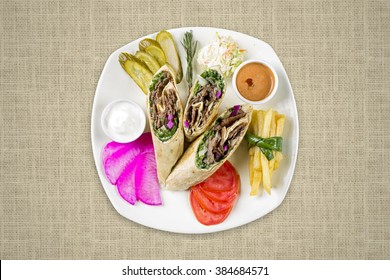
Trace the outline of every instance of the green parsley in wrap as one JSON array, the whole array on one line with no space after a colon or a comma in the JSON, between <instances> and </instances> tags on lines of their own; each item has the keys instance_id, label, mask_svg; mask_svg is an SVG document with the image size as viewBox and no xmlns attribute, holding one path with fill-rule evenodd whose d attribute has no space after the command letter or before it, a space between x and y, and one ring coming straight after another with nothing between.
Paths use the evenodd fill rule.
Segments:
<instances>
[{"instance_id":1,"label":"green parsley in wrap","mask_svg":"<svg viewBox=\"0 0 390 280\"><path fill-rule=\"evenodd\" d=\"M155 74L150 84L147 100L147 109L155 152L157 167L157 173L160 185L164 186L166 179L170 173L172 168L183 153L184 145L184 136L182 123L183 115L183 110L182 106L176 85L174 73L168 66L164 65Z\"/></svg>"},{"instance_id":2,"label":"green parsley in wrap","mask_svg":"<svg viewBox=\"0 0 390 280\"><path fill-rule=\"evenodd\" d=\"M187 141L191 142L194 140L205 131L215 118L217 116L219 107L225 94L226 88L222 75L213 69L208 69L201 74L191 89L190 93L184 112L184 131Z\"/></svg>"},{"instance_id":3,"label":"green parsley in wrap","mask_svg":"<svg viewBox=\"0 0 390 280\"><path fill-rule=\"evenodd\" d=\"M190 145L178 162L167 179L166 184L166 189L171 190L185 190L203 181L213 174L232 155L239 145L244 137L250 123L253 109L250 105L236 105L222 113L208 129Z\"/></svg>"}]
</instances>

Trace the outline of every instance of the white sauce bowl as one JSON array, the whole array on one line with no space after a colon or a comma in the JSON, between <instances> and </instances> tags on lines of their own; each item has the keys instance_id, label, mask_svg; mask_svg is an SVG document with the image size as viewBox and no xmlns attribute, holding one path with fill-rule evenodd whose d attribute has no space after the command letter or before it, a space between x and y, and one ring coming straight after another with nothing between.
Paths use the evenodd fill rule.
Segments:
<instances>
[{"instance_id":1,"label":"white sauce bowl","mask_svg":"<svg viewBox=\"0 0 390 280\"><path fill-rule=\"evenodd\" d=\"M107 105L103 111L101 117L101 122L102 128L105 134L114 141L121 143L126 143L131 142L137 139L143 133L145 128L146 122L145 114L140 106L136 103L130 100L123 99L119 100L116 100Z\"/></svg>"}]
</instances>

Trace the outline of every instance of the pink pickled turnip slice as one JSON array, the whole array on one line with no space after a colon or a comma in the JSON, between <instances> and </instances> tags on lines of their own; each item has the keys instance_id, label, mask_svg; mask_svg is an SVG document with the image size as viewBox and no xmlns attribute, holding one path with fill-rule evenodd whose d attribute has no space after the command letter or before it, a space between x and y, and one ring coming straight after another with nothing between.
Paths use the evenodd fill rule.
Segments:
<instances>
[{"instance_id":1,"label":"pink pickled turnip slice","mask_svg":"<svg viewBox=\"0 0 390 280\"><path fill-rule=\"evenodd\" d=\"M160 192L160 187L158 182L156 164L154 152L150 151L151 152L145 152L141 154L137 157L137 166L134 177L136 197L141 201L146 204L151 205L161 205L162 203Z\"/></svg>"},{"instance_id":2,"label":"pink pickled turnip slice","mask_svg":"<svg viewBox=\"0 0 390 280\"><path fill-rule=\"evenodd\" d=\"M133 142L129 143L119 143L114 141L107 143L105 147L103 148L102 159L103 165L107 158L111 156L116 152L123 148L125 148L134 145L135 142L137 146L138 145L147 146L154 144L152 142L151 134L152 133L149 132L142 134L138 139Z\"/></svg>"},{"instance_id":3,"label":"pink pickled turnip slice","mask_svg":"<svg viewBox=\"0 0 390 280\"><path fill-rule=\"evenodd\" d=\"M115 185L119 177L128 164L132 162L136 156L142 152L149 151L153 151L153 146L152 142L151 133L145 133L136 140L125 145L127 146L115 152L107 158L104 162L104 168L106 176L109 180L111 184Z\"/></svg>"},{"instance_id":4,"label":"pink pickled turnip slice","mask_svg":"<svg viewBox=\"0 0 390 280\"><path fill-rule=\"evenodd\" d=\"M104 166L105 173L111 184L115 185L119 177L128 164L132 162L137 155L141 152L141 150L136 148L130 149L129 150L127 146L126 148L120 150L116 152L105 161Z\"/></svg>"},{"instance_id":5,"label":"pink pickled turnip slice","mask_svg":"<svg viewBox=\"0 0 390 280\"><path fill-rule=\"evenodd\" d=\"M117 189L121 197L128 202L133 205L134 205L137 200L136 196L135 191L134 177L137 165L137 161L138 156L129 164L128 164L118 179L116 185L117 185Z\"/></svg>"},{"instance_id":6,"label":"pink pickled turnip slice","mask_svg":"<svg viewBox=\"0 0 390 280\"><path fill-rule=\"evenodd\" d=\"M107 143L103 150L102 156L102 160L103 164L104 164L108 157L109 157L121 149L127 147L128 144L126 143L120 143L113 141L108 143Z\"/></svg>"}]
</instances>

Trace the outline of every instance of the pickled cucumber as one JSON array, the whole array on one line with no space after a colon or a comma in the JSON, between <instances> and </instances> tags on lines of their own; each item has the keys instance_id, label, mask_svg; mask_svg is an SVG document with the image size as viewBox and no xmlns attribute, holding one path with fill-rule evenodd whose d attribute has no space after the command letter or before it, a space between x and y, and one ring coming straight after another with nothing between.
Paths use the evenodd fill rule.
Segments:
<instances>
[{"instance_id":1,"label":"pickled cucumber","mask_svg":"<svg viewBox=\"0 0 390 280\"><path fill-rule=\"evenodd\" d=\"M151 55L143 51L137 51L135 55L135 57L136 57L144 63L149 69L152 73L153 75L157 72L160 67L160 66L157 60Z\"/></svg>"},{"instance_id":2,"label":"pickled cucumber","mask_svg":"<svg viewBox=\"0 0 390 280\"><path fill-rule=\"evenodd\" d=\"M122 67L130 76L146 95L148 92L148 87L150 82L151 82L153 75L152 73L144 63L136 57L134 55L123 52L119 56L119 61Z\"/></svg>"},{"instance_id":3,"label":"pickled cucumber","mask_svg":"<svg viewBox=\"0 0 390 280\"><path fill-rule=\"evenodd\" d=\"M144 38L146 39L142 39L139 43L139 50L144 51L145 51L145 48L151 45L153 45L157 47L161 48L160 44L155 40L150 38Z\"/></svg>"},{"instance_id":4,"label":"pickled cucumber","mask_svg":"<svg viewBox=\"0 0 390 280\"><path fill-rule=\"evenodd\" d=\"M144 51L147 53L148 53L154 57L158 62L160 65L161 66L165 64L166 62L166 58L164 52L159 43L155 40L148 38L144 38L146 39L141 40L139 44L139 50Z\"/></svg>"},{"instance_id":5,"label":"pickled cucumber","mask_svg":"<svg viewBox=\"0 0 390 280\"><path fill-rule=\"evenodd\" d=\"M158 33L156 37L156 40L160 45L165 55L167 63L169 63L175 71L176 75L176 83L180 83L183 77L182 67L181 62L175 42L171 34L167 31L163 30Z\"/></svg>"}]
</instances>

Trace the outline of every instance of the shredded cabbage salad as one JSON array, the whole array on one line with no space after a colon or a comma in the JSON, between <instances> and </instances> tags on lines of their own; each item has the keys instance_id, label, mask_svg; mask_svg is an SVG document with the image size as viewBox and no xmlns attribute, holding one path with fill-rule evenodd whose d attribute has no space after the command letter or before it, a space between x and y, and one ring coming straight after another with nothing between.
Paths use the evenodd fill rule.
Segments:
<instances>
[{"instance_id":1,"label":"shredded cabbage salad","mask_svg":"<svg viewBox=\"0 0 390 280\"><path fill-rule=\"evenodd\" d=\"M230 77L238 66L242 63L244 58L245 50L239 48L238 44L229 36L221 36L216 32L216 40L202 48L199 52L197 61L204 69L210 68L214 69L220 72L225 78Z\"/></svg>"}]
</instances>

